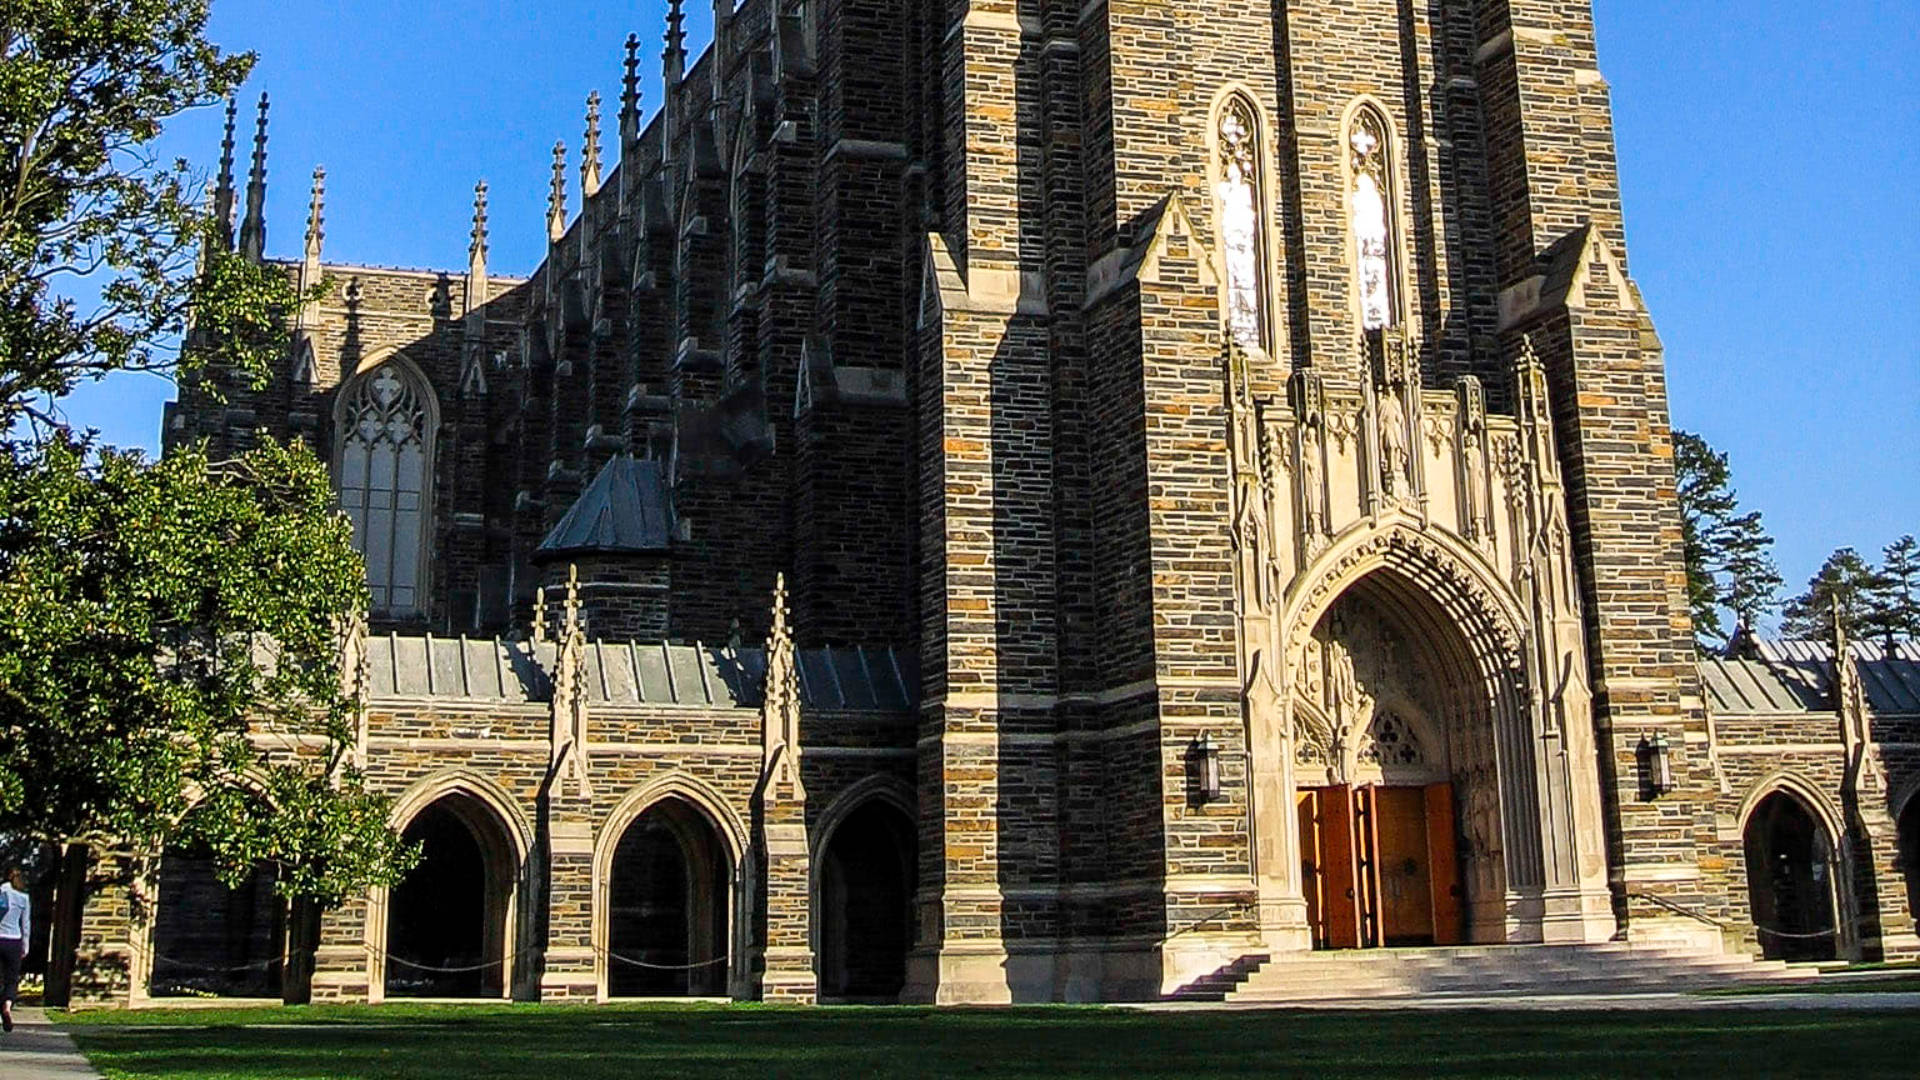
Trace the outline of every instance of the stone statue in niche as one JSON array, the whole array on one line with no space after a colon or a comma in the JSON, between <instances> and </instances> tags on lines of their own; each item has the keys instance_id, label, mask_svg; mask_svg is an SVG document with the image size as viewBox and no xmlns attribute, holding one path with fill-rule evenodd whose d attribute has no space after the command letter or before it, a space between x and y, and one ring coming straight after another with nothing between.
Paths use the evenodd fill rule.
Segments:
<instances>
[{"instance_id":1,"label":"stone statue in niche","mask_svg":"<svg viewBox=\"0 0 1920 1080\"><path fill-rule=\"evenodd\" d=\"M1486 414L1483 389L1478 379L1471 376L1463 376L1458 383L1459 407L1459 434L1467 511L1463 516L1469 538L1483 542L1490 539Z\"/></svg>"},{"instance_id":2,"label":"stone statue in niche","mask_svg":"<svg viewBox=\"0 0 1920 1080\"><path fill-rule=\"evenodd\" d=\"M1398 499L1406 493L1411 462L1406 414L1397 393L1390 391L1382 394L1379 399L1380 442L1382 455L1381 468L1381 481L1384 494L1390 499Z\"/></svg>"}]
</instances>

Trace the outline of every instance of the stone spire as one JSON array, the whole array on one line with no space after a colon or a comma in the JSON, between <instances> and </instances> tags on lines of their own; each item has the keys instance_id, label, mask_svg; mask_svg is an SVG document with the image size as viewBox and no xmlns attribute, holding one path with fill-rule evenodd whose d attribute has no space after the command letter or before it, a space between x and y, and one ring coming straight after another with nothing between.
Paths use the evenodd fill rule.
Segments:
<instances>
[{"instance_id":1,"label":"stone spire","mask_svg":"<svg viewBox=\"0 0 1920 1080\"><path fill-rule=\"evenodd\" d=\"M484 178L475 185L469 255L467 311L471 311L486 301L488 242L488 186Z\"/></svg>"},{"instance_id":2,"label":"stone spire","mask_svg":"<svg viewBox=\"0 0 1920 1080\"><path fill-rule=\"evenodd\" d=\"M817 998L808 896L812 879L806 816L806 792L801 782L800 701L795 651L788 620L788 596L783 575L778 576L774 592L771 631L766 642L766 678L762 703L762 771L755 793L759 808L753 819L753 846L765 877L766 915L764 930L748 963L761 972L761 996L765 1001L808 1004Z\"/></svg>"},{"instance_id":3,"label":"stone spire","mask_svg":"<svg viewBox=\"0 0 1920 1080\"><path fill-rule=\"evenodd\" d=\"M475 187L468 270L464 289L462 355L459 389L462 397L470 398L484 395L488 390L485 369L486 319L483 309L489 298L488 256L488 185L481 179Z\"/></svg>"},{"instance_id":4,"label":"stone spire","mask_svg":"<svg viewBox=\"0 0 1920 1080\"><path fill-rule=\"evenodd\" d=\"M597 193L601 186L601 148L600 144L601 98L597 89L588 95L582 158L580 167L583 203Z\"/></svg>"},{"instance_id":5,"label":"stone spire","mask_svg":"<svg viewBox=\"0 0 1920 1080\"><path fill-rule=\"evenodd\" d=\"M224 250L231 251L234 246L236 191L234 184L234 153L236 145L237 100L228 96L219 172L214 193L212 211L219 240Z\"/></svg>"},{"instance_id":6,"label":"stone spire","mask_svg":"<svg viewBox=\"0 0 1920 1080\"><path fill-rule=\"evenodd\" d=\"M264 258L265 240L264 204L266 195L266 161L269 101L267 94L263 93L259 101L252 164L246 196L245 215L239 233L239 250L246 259L258 263Z\"/></svg>"},{"instance_id":7,"label":"stone spire","mask_svg":"<svg viewBox=\"0 0 1920 1080\"><path fill-rule=\"evenodd\" d=\"M566 167L566 149L563 141L555 144L553 151L552 173L548 209L548 227L550 242L557 243L565 234L567 222Z\"/></svg>"},{"instance_id":8,"label":"stone spire","mask_svg":"<svg viewBox=\"0 0 1920 1080\"><path fill-rule=\"evenodd\" d=\"M794 644L788 622L788 593L783 573L777 576L773 599L772 624L766 643L766 680L763 699L762 765L769 773L768 779L799 785L798 767L800 694Z\"/></svg>"},{"instance_id":9,"label":"stone spire","mask_svg":"<svg viewBox=\"0 0 1920 1080\"><path fill-rule=\"evenodd\" d=\"M297 281L303 297L296 319L294 383L311 386L316 379L311 333L320 324L319 300L304 295L320 284L323 278L322 257L324 234L325 168L317 166L312 175L309 211L301 264Z\"/></svg>"},{"instance_id":10,"label":"stone spire","mask_svg":"<svg viewBox=\"0 0 1920 1080\"><path fill-rule=\"evenodd\" d=\"M662 133L661 158L663 162L672 160L679 131L678 112L678 88L684 77L685 59L682 0L670 0L665 38L666 48L663 54L664 93L661 118Z\"/></svg>"},{"instance_id":11,"label":"stone spire","mask_svg":"<svg viewBox=\"0 0 1920 1080\"><path fill-rule=\"evenodd\" d=\"M685 35L683 28L684 19L683 0L670 0L667 18L667 28L664 38L666 47L663 53L664 74L669 92L684 78L686 52L684 47Z\"/></svg>"},{"instance_id":12,"label":"stone spire","mask_svg":"<svg viewBox=\"0 0 1920 1080\"><path fill-rule=\"evenodd\" d=\"M641 131L641 96L639 86L639 53L640 39L637 34L630 34L626 42L620 121L620 133L622 141L622 160L627 156L626 148L638 139Z\"/></svg>"},{"instance_id":13,"label":"stone spire","mask_svg":"<svg viewBox=\"0 0 1920 1080\"><path fill-rule=\"evenodd\" d=\"M325 173L324 166L317 166L312 175L309 213L304 248L304 265L317 269L320 262L324 238L324 219Z\"/></svg>"}]
</instances>

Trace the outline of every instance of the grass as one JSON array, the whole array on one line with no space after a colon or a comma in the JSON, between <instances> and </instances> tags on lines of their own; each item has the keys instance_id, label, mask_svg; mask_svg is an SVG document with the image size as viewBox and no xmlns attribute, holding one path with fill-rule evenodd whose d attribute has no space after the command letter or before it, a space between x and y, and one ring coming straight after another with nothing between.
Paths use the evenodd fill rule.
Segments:
<instances>
[{"instance_id":1,"label":"grass","mask_svg":"<svg viewBox=\"0 0 1920 1080\"><path fill-rule=\"evenodd\" d=\"M1469 1012L1143 1011L1068 1007L1001 1009L838 1008L809 1010L748 1006L436 1006L416 1005L73 1014L60 1018L95 1065L114 1078L350 1078L354 1080L464 1078L717 1078L1004 1077L1019 1080L1192 1077L1510 1077L1912 1076L1917 1013L1726 1010L1673 1012Z\"/></svg>"}]
</instances>

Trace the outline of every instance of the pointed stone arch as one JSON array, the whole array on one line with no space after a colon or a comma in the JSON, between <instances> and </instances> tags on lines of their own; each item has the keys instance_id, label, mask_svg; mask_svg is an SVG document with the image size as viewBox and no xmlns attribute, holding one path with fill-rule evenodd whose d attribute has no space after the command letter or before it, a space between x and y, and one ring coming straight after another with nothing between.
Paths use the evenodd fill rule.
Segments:
<instances>
[{"instance_id":1,"label":"pointed stone arch","mask_svg":"<svg viewBox=\"0 0 1920 1080\"><path fill-rule=\"evenodd\" d=\"M528 939L523 899L534 836L516 800L495 782L471 769L450 767L416 781L396 800L389 819L404 836L426 815L443 811L467 829L480 862L479 918L481 922L480 961L485 966L476 979L476 996L509 997L520 989L515 980L527 969L520 944ZM376 889L370 894L366 930L369 959L369 1000L384 1000L397 969L415 970L393 963L391 933L397 902L410 903L400 892L407 884Z\"/></svg>"},{"instance_id":2,"label":"pointed stone arch","mask_svg":"<svg viewBox=\"0 0 1920 1080\"><path fill-rule=\"evenodd\" d=\"M917 868L917 795L903 779L875 774L850 785L835 798L815 824L810 837L812 874L810 893L813 950L817 960L822 995L833 1000L895 1002L906 981L907 956L913 939L912 899Z\"/></svg>"},{"instance_id":3,"label":"pointed stone arch","mask_svg":"<svg viewBox=\"0 0 1920 1080\"><path fill-rule=\"evenodd\" d=\"M611 811L596 836L592 859L592 903L591 924L597 997L604 1002L615 995L612 956L617 952L613 914L617 857L629 831L647 814L664 808L677 813L675 834L682 842L685 873L700 879L688 882L692 893L720 891L723 895L697 901L698 913L725 924L709 929L712 940L690 945L690 949L715 955L689 958L689 964L725 957L713 982L691 981L688 987L725 988L737 997L748 975L742 968L745 934L749 931L747 874L748 833L744 823L724 794L691 773L675 770L635 787ZM701 860L701 826L718 842L719 851Z\"/></svg>"},{"instance_id":4,"label":"pointed stone arch","mask_svg":"<svg viewBox=\"0 0 1920 1080\"><path fill-rule=\"evenodd\" d=\"M1526 661L1531 629L1518 598L1483 553L1462 541L1395 512L1382 523L1360 522L1340 536L1291 585L1282 599L1275 640L1285 687L1276 732L1248 731L1259 775L1286 775L1281 787L1309 783L1310 764L1295 778L1292 758L1311 711L1298 708L1317 629L1346 597L1402 629L1401 637L1418 644L1430 669L1441 673L1441 708L1446 717L1462 864L1468 898L1467 925L1473 941L1599 941L1614 931L1596 839L1581 832L1597 812L1598 780L1591 762L1572 772L1554 767L1560 731L1550 730ZM1261 843L1275 870L1262 872L1262 887L1278 911L1293 900L1280 886L1301 836L1299 822L1270 810L1255 824L1256 832L1278 831L1279 840ZM1265 793L1259 805L1291 808L1298 789ZM1260 755L1285 756L1279 765L1259 761Z\"/></svg>"},{"instance_id":5,"label":"pointed stone arch","mask_svg":"<svg viewBox=\"0 0 1920 1080\"><path fill-rule=\"evenodd\" d=\"M1844 817L1819 785L1796 769L1777 770L1750 790L1737 817L1747 877L1749 908L1757 945L1767 959L1828 960L1844 956L1858 959L1859 943L1851 915L1856 906L1852 887L1853 855Z\"/></svg>"}]
</instances>

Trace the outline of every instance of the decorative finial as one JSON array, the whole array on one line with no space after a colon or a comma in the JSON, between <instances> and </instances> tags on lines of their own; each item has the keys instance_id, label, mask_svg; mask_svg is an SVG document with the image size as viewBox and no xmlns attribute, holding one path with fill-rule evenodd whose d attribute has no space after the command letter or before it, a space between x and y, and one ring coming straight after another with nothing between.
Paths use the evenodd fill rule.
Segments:
<instances>
[{"instance_id":1,"label":"decorative finial","mask_svg":"<svg viewBox=\"0 0 1920 1080\"><path fill-rule=\"evenodd\" d=\"M269 97L263 92L259 101L252 164L246 198L246 211L240 232L239 247L243 256L256 263L263 259L265 246L264 202L266 193L266 162L268 131Z\"/></svg>"},{"instance_id":2,"label":"decorative finial","mask_svg":"<svg viewBox=\"0 0 1920 1080\"><path fill-rule=\"evenodd\" d=\"M214 224L221 242L227 252L233 250L234 240L236 193L234 182L234 153L236 145L237 99L228 96L219 172L213 202Z\"/></svg>"},{"instance_id":3,"label":"decorative finial","mask_svg":"<svg viewBox=\"0 0 1920 1080\"><path fill-rule=\"evenodd\" d=\"M547 639L546 620L546 586L541 586L536 588L536 593L533 612L533 641L537 643L543 642Z\"/></svg>"},{"instance_id":4,"label":"decorative finial","mask_svg":"<svg viewBox=\"0 0 1920 1080\"><path fill-rule=\"evenodd\" d=\"M570 564L564 609L564 618L565 636L569 638L580 632L582 627L581 620L578 571L577 564Z\"/></svg>"},{"instance_id":5,"label":"decorative finial","mask_svg":"<svg viewBox=\"0 0 1920 1080\"><path fill-rule=\"evenodd\" d=\"M324 204L326 172L323 166L317 166L312 175L310 206L305 243L305 259L311 263L317 263L321 256L324 237Z\"/></svg>"},{"instance_id":6,"label":"decorative finial","mask_svg":"<svg viewBox=\"0 0 1920 1080\"><path fill-rule=\"evenodd\" d=\"M553 151L552 173L548 213L548 225L550 241L557 243L566 233L566 150L564 142L556 142Z\"/></svg>"},{"instance_id":7,"label":"decorative finial","mask_svg":"<svg viewBox=\"0 0 1920 1080\"><path fill-rule=\"evenodd\" d=\"M630 34L626 42L620 127L623 145L629 144L638 138L640 131L640 118L639 59L640 37L636 34Z\"/></svg>"},{"instance_id":8,"label":"decorative finial","mask_svg":"<svg viewBox=\"0 0 1920 1080\"><path fill-rule=\"evenodd\" d=\"M488 251L488 183L483 179L477 183L474 189L474 202L470 240L470 262L484 266Z\"/></svg>"},{"instance_id":9,"label":"decorative finial","mask_svg":"<svg viewBox=\"0 0 1920 1080\"><path fill-rule=\"evenodd\" d=\"M597 90L590 93L587 99L587 108L581 167L583 202L597 193L601 185L600 114L602 100Z\"/></svg>"}]
</instances>

